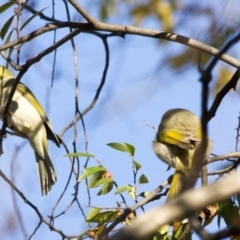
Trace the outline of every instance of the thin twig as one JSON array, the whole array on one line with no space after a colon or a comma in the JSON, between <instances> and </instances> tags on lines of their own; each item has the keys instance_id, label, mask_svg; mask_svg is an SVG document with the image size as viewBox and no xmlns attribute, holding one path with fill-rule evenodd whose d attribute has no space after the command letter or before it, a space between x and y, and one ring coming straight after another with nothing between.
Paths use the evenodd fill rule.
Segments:
<instances>
[{"instance_id":1,"label":"thin twig","mask_svg":"<svg viewBox=\"0 0 240 240\"><path fill-rule=\"evenodd\" d=\"M208 176L215 175L222 175L226 173L228 173L233 170L236 169L237 169L237 167L240 163L240 158L238 158L237 161L236 161L230 166L224 169L215 171L213 172L208 172Z\"/></svg>"},{"instance_id":2,"label":"thin twig","mask_svg":"<svg viewBox=\"0 0 240 240\"><path fill-rule=\"evenodd\" d=\"M220 155L213 157L211 157L205 160L203 164L208 164L213 163L219 161L220 161L231 158L239 158L240 156L240 152L231 152L233 153L229 153L221 155Z\"/></svg>"},{"instance_id":3,"label":"thin twig","mask_svg":"<svg viewBox=\"0 0 240 240\"><path fill-rule=\"evenodd\" d=\"M211 121L209 120L214 117L219 106L223 99L226 95L231 89L235 89L238 81L239 79L240 73L240 69L238 68L235 72L232 77L224 86L217 94L208 112L207 121Z\"/></svg>"},{"instance_id":4,"label":"thin twig","mask_svg":"<svg viewBox=\"0 0 240 240\"><path fill-rule=\"evenodd\" d=\"M105 61L105 65L103 71L102 77L93 99L87 108L82 112L80 114L77 118L76 120L78 121L80 119L92 109L93 109L99 97L105 83L109 66L110 56L109 48L107 40L107 35L102 35L98 34L97 36L101 36L101 38L103 42L106 54ZM70 123L63 129L59 135L62 136L64 135L66 131L74 125L75 120ZM85 165L86 167L87 165L87 161Z\"/></svg>"},{"instance_id":5,"label":"thin twig","mask_svg":"<svg viewBox=\"0 0 240 240\"><path fill-rule=\"evenodd\" d=\"M20 228L24 237L24 239L27 239L27 233L22 216L22 215L19 208L16 197L14 190L11 188L12 191L11 192L13 201L14 211L18 220L18 222L20 226ZM16 147L12 158L11 161L11 180L15 185L15 178L16 172L14 168L15 166L16 160L18 157L18 156L20 149L22 149L26 142L25 140L22 144Z\"/></svg>"},{"instance_id":6,"label":"thin twig","mask_svg":"<svg viewBox=\"0 0 240 240\"><path fill-rule=\"evenodd\" d=\"M23 201L33 209L39 218L39 219L41 222L46 224L51 230L56 232L61 235L61 236L64 240L65 238L69 239L73 238L76 238L80 235L67 235L62 232L62 230L56 228L44 218L43 217L37 207L27 199L23 193L8 179L4 173L0 170L0 177L2 177L11 187L22 199Z\"/></svg>"}]
</instances>

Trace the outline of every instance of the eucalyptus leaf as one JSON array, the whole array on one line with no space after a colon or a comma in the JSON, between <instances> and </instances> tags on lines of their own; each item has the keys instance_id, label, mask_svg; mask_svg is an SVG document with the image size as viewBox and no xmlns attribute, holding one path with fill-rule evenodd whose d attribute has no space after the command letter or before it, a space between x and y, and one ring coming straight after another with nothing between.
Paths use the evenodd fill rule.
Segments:
<instances>
[{"instance_id":1,"label":"eucalyptus leaf","mask_svg":"<svg viewBox=\"0 0 240 240\"><path fill-rule=\"evenodd\" d=\"M12 15L14 16L11 16L3 26L0 33L1 39L5 39L4 38L7 32L8 31L10 26L11 26L13 20L16 15Z\"/></svg>"},{"instance_id":2,"label":"eucalyptus leaf","mask_svg":"<svg viewBox=\"0 0 240 240\"><path fill-rule=\"evenodd\" d=\"M8 2L0 6L0 14L7 10L7 9L16 3L15 1L12 1Z\"/></svg>"},{"instance_id":3,"label":"eucalyptus leaf","mask_svg":"<svg viewBox=\"0 0 240 240\"><path fill-rule=\"evenodd\" d=\"M44 10L48 7L44 8L41 10L37 12L27 20L26 21L21 27L20 30L21 30L29 23L37 16L44 11Z\"/></svg>"}]
</instances>

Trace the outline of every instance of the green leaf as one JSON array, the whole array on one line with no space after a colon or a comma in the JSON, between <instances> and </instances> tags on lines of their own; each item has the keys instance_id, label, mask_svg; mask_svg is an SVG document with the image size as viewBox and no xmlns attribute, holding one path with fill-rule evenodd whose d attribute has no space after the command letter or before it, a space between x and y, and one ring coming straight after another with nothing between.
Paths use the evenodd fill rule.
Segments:
<instances>
[{"instance_id":1,"label":"green leaf","mask_svg":"<svg viewBox=\"0 0 240 240\"><path fill-rule=\"evenodd\" d=\"M0 6L0 14L7 10L7 9L16 3L15 1L10 1L12 2L8 2Z\"/></svg>"},{"instance_id":2,"label":"green leaf","mask_svg":"<svg viewBox=\"0 0 240 240\"><path fill-rule=\"evenodd\" d=\"M127 185L123 186L117 189L118 190L114 193L117 194L124 192L127 192L132 190L132 186L130 185Z\"/></svg>"},{"instance_id":3,"label":"green leaf","mask_svg":"<svg viewBox=\"0 0 240 240\"><path fill-rule=\"evenodd\" d=\"M221 214L223 204L221 203L218 204L218 209L219 213L217 217L217 224L220 229L221 220L222 218L220 212Z\"/></svg>"},{"instance_id":4,"label":"green leaf","mask_svg":"<svg viewBox=\"0 0 240 240\"><path fill-rule=\"evenodd\" d=\"M99 197L99 195L103 195L108 193L112 190L113 186L113 182L108 183L104 184L102 188L97 194Z\"/></svg>"},{"instance_id":5,"label":"green leaf","mask_svg":"<svg viewBox=\"0 0 240 240\"><path fill-rule=\"evenodd\" d=\"M9 18L2 28L1 31L0 35L3 40L9 28L10 27L15 16L14 14L13 16Z\"/></svg>"},{"instance_id":6,"label":"green leaf","mask_svg":"<svg viewBox=\"0 0 240 240\"><path fill-rule=\"evenodd\" d=\"M124 192L128 192L128 194L129 194L131 198L136 199L135 192L135 188L130 185L127 185L123 186L117 189L118 190L114 193L117 194Z\"/></svg>"},{"instance_id":7,"label":"green leaf","mask_svg":"<svg viewBox=\"0 0 240 240\"><path fill-rule=\"evenodd\" d=\"M91 178L87 187L90 188L94 188L96 183L101 179L102 179L103 172L99 171L101 172L97 172L93 174Z\"/></svg>"},{"instance_id":8,"label":"green leaf","mask_svg":"<svg viewBox=\"0 0 240 240\"><path fill-rule=\"evenodd\" d=\"M130 191L128 191L128 193L132 199L133 198L135 201L136 197L135 192L135 188L133 187L132 186Z\"/></svg>"},{"instance_id":9,"label":"green leaf","mask_svg":"<svg viewBox=\"0 0 240 240\"><path fill-rule=\"evenodd\" d=\"M82 152L77 152L79 153L72 153L64 155L64 157L87 157L94 158L95 156L91 154Z\"/></svg>"},{"instance_id":10,"label":"green leaf","mask_svg":"<svg viewBox=\"0 0 240 240\"><path fill-rule=\"evenodd\" d=\"M128 152L132 155L130 156L134 156L135 152L135 147L132 145L128 143L124 143L124 144L128 150Z\"/></svg>"},{"instance_id":11,"label":"green leaf","mask_svg":"<svg viewBox=\"0 0 240 240\"><path fill-rule=\"evenodd\" d=\"M222 204L221 211L219 207L219 214L224 220L227 226L228 227L234 225L238 225L240 221L239 210L238 208L232 200L233 199L229 199L225 201Z\"/></svg>"},{"instance_id":12,"label":"green leaf","mask_svg":"<svg viewBox=\"0 0 240 240\"><path fill-rule=\"evenodd\" d=\"M91 221L91 219L95 217L101 210L100 208L91 208L91 209L88 214L87 213L86 220L87 222Z\"/></svg>"},{"instance_id":13,"label":"green leaf","mask_svg":"<svg viewBox=\"0 0 240 240\"><path fill-rule=\"evenodd\" d=\"M139 178L138 182L140 183L138 184L145 184L149 182L148 179L145 174L142 174Z\"/></svg>"},{"instance_id":14,"label":"green leaf","mask_svg":"<svg viewBox=\"0 0 240 240\"><path fill-rule=\"evenodd\" d=\"M97 172L102 172L107 170L103 167L101 166L93 166L95 167L90 167L85 169L80 176L78 180L78 182L79 182L91 175Z\"/></svg>"},{"instance_id":15,"label":"green leaf","mask_svg":"<svg viewBox=\"0 0 240 240\"><path fill-rule=\"evenodd\" d=\"M184 228L184 224L180 223L179 223L178 227L174 233L173 235L173 239L177 239L183 234Z\"/></svg>"},{"instance_id":16,"label":"green leaf","mask_svg":"<svg viewBox=\"0 0 240 240\"><path fill-rule=\"evenodd\" d=\"M11 30L6 38L5 43L5 44L9 43L13 32L13 30Z\"/></svg>"},{"instance_id":17,"label":"green leaf","mask_svg":"<svg viewBox=\"0 0 240 240\"><path fill-rule=\"evenodd\" d=\"M99 180L95 185L95 187L97 187L103 184L112 183L113 183L113 180L111 179L105 178L103 178Z\"/></svg>"},{"instance_id":18,"label":"green leaf","mask_svg":"<svg viewBox=\"0 0 240 240\"><path fill-rule=\"evenodd\" d=\"M108 146L120 151L129 153L129 151L126 147L125 145L119 143L113 142L111 143L106 144L108 145Z\"/></svg>"},{"instance_id":19,"label":"green leaf","mask_svg":"<svg viewBox=\"0 0 240 240\"><path fill-rule=\"evenodd\" d=\"M139 196L144 197L144 198L148 196L151 192L148 192L147 191L140 193Z\"/></svg>"},{"instance_id":20,"label":"green leaf","mask_svg":"<svg viewBox=\"0 0 240 240\"><path fill-rule=\"evenodd\" d=\"M12 48L6 49L6 52L8 49L8 54L7 52L6 56L7 54L10 59L12 52L13 54L14 48L14 47L10 47Z\"/></svg>"},{"instance_id":21,"label":"green leaf","mask_svg":"<svg viewBox=\"0 0 240 240\"><path fill-rule=\"evenodd\" d=\"M135 151L135 147L132 145L128 143L120 144L122 143L111 142L113 143L109 143L107 144L108 146L120 151L128 153L132 156L134 156Z\"/></svg>"},{"instance_id":22,"label":"green leaf","mask_svg":"<svg viewBox=\"0 0 240 240\"><path fill-rule=\"evenodd\" d=\"M103 232L104 229L105 231L106 227L107 226L103 225L99 227L98 228L96 232L96 234L97 236ZM89 236L88 235L88 237L89 237Z\"/></svg>"},{"instance_id":23,"label":"green leaf","mask_svg":"<svg viewBox=\"0 0 240 240\"><path fill-rule=\"evenodd\" d=\"M44 8L41 10L37 12L32 16L21 26L20 30L21 30L31 21L42 12L47 8L49 8L47 7L45 8Z\"/></svg>"},{"instance_id":24,"label":"green leaf","mask_svg":"<svg viewBox=\"0 0 240 240\"><path fill-rule=\"evenodd\" d=\"M5 55L7 55L10 59L11 57L11 55L14 50L14 47L10 47L12 48L9 48L5 50L4 49ZM7 36L4 44L6 44L10 42L12 34L14 30L15 29L12 29Z\"/></svg>"},{"instance_id":25,"label":"green leaf","mask_svg":"<svg viewBox=\"0 0 240 240\"><path fill-rule=\"evenodd\" d=\"M99 224L97 225L101 225L107 223L111 221L115 218L116 218L119 212L117 211L104 211L106 212L101 212L95 215L93 218L89 219L89 222L94 222Z\"/></svg>"},{"instance_id":26,"label":"green leaf","mask_svg":"<svg viewBox=\"0 0 240 240\"><path fill-rule=\"evenodd\" d=\"M134 160L133 159L133 163L137 171L141 168L141 164L140 164Z\"/></svg>"}]
</instances>

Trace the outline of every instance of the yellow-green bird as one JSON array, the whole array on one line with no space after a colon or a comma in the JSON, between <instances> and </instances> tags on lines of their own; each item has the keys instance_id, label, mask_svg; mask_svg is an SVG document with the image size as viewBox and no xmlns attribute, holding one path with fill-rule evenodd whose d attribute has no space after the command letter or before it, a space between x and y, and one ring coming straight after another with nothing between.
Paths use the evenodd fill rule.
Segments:
<instances>
[{"instance_id":1,"label":"yellow-green bird","mask_svg":"<svg viewBox=\"0 0 240 240\"><path fill-rule=\"evenodd\" d=\"M201 142L201 123L199 117L190 111L185 109L177 109L179 108L169 110L164 114L162 118L155 138L152 145L154 151L159 158L166 163L172 167L176 168L168 195L167 200L172 198L181 192L183 188L182 183L188 178L191 173L192 169L192 164L193 156L197 148ZM212 148L212 142L208 139L208 146L206 156L209 155Z\"/></svg>"},{"instance_id":2,"label":"yellow-green bird","mask_svg":"<svg viewBox=\"0 0 240 240\"><path fill-rule=\"evenodd\" d=\"M50 122L44 110L33 94L23 83L19 83L14 94L10 105L7 114L7 123L9 128L14 132L29 140L29 142L33 149L35 154L39 175L40 180L41 194L43 195L47 195L51 189L52 185L56 182L57 178L55 170L49 155L47 139L52 140L59 148L61 142L60 138L55 134L53 130ZM11 71L4 67L0 65L0 118L3 119L2 113L7 101L12 87L16 80L15 76Z\"/></svg>"}]
</instances>

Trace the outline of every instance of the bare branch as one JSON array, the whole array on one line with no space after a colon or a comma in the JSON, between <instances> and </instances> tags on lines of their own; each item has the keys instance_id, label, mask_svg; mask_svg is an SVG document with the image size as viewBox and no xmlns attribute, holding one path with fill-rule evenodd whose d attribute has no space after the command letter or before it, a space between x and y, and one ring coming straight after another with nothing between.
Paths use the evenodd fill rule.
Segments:
<instances>
[{"instance_id":1,"label":"bare branch","mask_svg":"<svg viewBox=\"0 0 240 240\"><path fill-rule=\"evenodd\" d=\"M226 154L225 154L213 157L211 157L204 161L204 164L208 164L222 160L224 160L230 158L240 158L240 152L234 152Z\"/></svg>"},{"instance_id":2,"label":"bare branch","mask_svg":"<svg viewBox=\"0 0 240 240\"><path fill-rule=\"evenodd\" d=\"M236 89L236 86L240 76L240 69L238 68L232 77L227 83L218 93L208 113L207 120L208 121L215 116L217 110L221 102L228 92L232 89Z\"/></svg>"},{"instance_id":3,"label":"bare branch","mask_svg":"<svg viewBox=\"0 0 240 240\"><path fill-rule=\"evenodd\" d=\"M240 158L238 158L237 161L236 161L230 166L224 169L219 170L212 172L208 172L208 176L213 175L222 175L226 173L228 173L233 170L237 168L237 167L240 163Z\"/></svg>"},{"instance_id":4,"label":"bare branch","mask_svg":"<svg viewBox=\"0 0 240 240\"><path fill-rule=\"evenodd\" d=\"M85 9L80 6L80 4L78 4L78 2L74 0L68 0L68 2L72 4L72 5L86 20L90 23L95 26L98 26L96 25L100 22L99 21L91 16Z\"/></svg>"},{"instance_id":5,"label":"bare branch","mask_svg":"<svg viewBox=\"0 0 240 240\"><path fill-rule=\"evenodd\" d=\"M215 55L213 59L212 59L208 65L209 66L205 69L204 74L209 75L210 75L217 62L222 54L226 53L233 45L239 41L240 37L240 33L238 33L238 34L228 41L226 43L223 47L219 52L217 55Z\"/></svg>"},{"instance_id":6,"label":"bare branch","mask_svg":"<svg viewBox=\"0 0 240 240\"><path fill-rule=\"evenodd\" d=\"M92 25L88 23L74 22L68 22L54 23L48 24L44 27L29 34L23 37L8 43L0 46L0 51L10 48L22 43L26 42L46 32L56 30L54 29L68 27L76 28L83 32L96 31L103 31L112 33L123 34L131 34L140 36L166 40L176 42L193 48L209 54L213 56L218 56L221 51L217 49L200 41L177 34L163 31L159 31L152 29L142 28L130 26L126 26L113 24L106 24L98 21L97 27ZM232 66L236 67L240 67L240 61L233 57L229 55L224 53L219 56L218 58Z\"/></svg>"},{"instance_id":7,"label":"bare branch","mask_svg":"<svg viewBox=\"0 0 240 240\"><path fill-rule=\"evenodd\" d=\"M101 80L97 89L94 97L92 101L87 108L76 117L76 119L75 119L64 128L59 135L62 136L63 136L66 131L70 128L75 125L75 121L77 121L80 119L92 109L93 109L99 97L105 83L107 75L108 67L109 69L110 53L109 48L107 40L108 35L102 35L98 33L95 33L96 35L102 39L104 46L106 54L105 63ZM82 121L82 123L84 127L84 123ZM86 167L87 165L87 161L85 165ZM85 139L87 140L86 137Z\"/></svg>"},{"instance_id":8,"label":"bare branch","mask_svg":"<svg viewBox=\"0 0 240 240\"><path fill-rule=\"evenodd\" d=\"M26 35L13 41L0 46L0 51L2 51L23 43L30 41L30 40L47 32L56 30L56 29L64 27L71 27L76 28L80 31L79 32L83 31L84 28L86 30L84 31L89 31L94 30L91 26L90 24L84 23L77 23L71 22L71 24L70 25L67 21L66 23L58 23L46 24L46 26L41 28Z\"/></svg>"}]
</instances>

